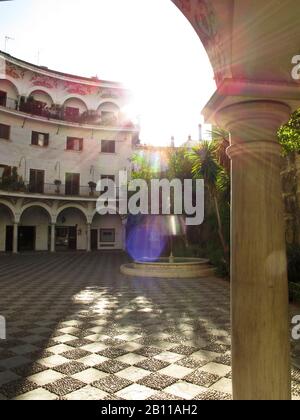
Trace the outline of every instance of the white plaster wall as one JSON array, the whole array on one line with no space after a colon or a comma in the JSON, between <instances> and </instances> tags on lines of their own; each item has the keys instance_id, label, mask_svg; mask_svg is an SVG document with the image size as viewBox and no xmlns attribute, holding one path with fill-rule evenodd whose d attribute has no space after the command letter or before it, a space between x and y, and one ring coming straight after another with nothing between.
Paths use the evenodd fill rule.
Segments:
<instances>
[{"instance_id":1,"label":"white plaster wall","mask_svg":"<svg viewBox=\"0 0 300 420\"><path fill-rule=\"evenodd\" d=\"M119 171L129 167L129 159L132 154L131 134L106 131L98 131L93 133L89 130L64 126L59 128L55 125L37 121L26 121L22 118L11 116L0 111L0 122L7 124L11 126L11 141L0 140L0 164L5 164L18 167L19 176L25 177L25 166L24 157L26 160L26 181L29 180L30 169L36 169L45 170L45 183L53 184L56 179L60 177L63 185L65 181L65 173L72 172L81 174L80 184L88 189L88 182L93 181L97 182L102 175L115 175L116 179ZM36 131L45 133L49 133L49 146L45 148L31 145L31 139L32 131ZM83 152L66 151L66 139L70 136L78 137L84 139ZM101 140L116 140L116 154L111 154L101 153Z\"/></svg>"},{"instance_id":2,"label":"white plaster wall","mask_svg":"<svg viewBox=\"0 0 300 420\"><path fill-rule=\"evenodd\" d=\"M123 230L122 222L120 216L116 215L107 215L103 216L97 215L94 218L92 225L92 229L98 229L98 238L99 242L98 245L98 249L119 249L117 250L123 249ZM100 229L115 229L116 233L115 242L111 247L106 246L101 248L100 235Z\"/></svg>"}]
</instances>

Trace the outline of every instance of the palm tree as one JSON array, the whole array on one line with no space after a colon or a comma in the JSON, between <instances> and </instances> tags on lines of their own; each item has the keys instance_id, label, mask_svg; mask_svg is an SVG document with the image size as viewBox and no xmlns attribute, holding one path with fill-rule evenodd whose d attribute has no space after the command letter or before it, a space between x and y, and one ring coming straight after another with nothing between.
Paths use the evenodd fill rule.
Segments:
<instances>
[{"instance_id":1,"label":"palm tree","mask_svg":"<svg viewBox=\"0 0 300 420\"><path fill-rule=\"evenodd\" d=\"M228 265L229 263L229 249L224 236L218 198L218 186L222 179L224 174L224 172L218 161L218 143L213 141L206 141L201 143L201 145L194 148L188 155L192 164L192 173L195 179L204 179L207 190L213 203L218 225L218 233L223 250L225 260Z\"/></svg>"}]
</instances>

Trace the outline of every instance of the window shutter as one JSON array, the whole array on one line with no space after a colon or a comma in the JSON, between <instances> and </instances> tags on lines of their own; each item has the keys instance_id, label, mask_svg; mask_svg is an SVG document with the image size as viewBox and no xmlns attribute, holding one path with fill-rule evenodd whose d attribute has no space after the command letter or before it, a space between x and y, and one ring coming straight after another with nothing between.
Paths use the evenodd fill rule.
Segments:
<instances>
[{"instance_id":1,"label":"window shutter","mask_svg":"<svg viewBox=\"0 0 300 420\"><path fill-rule=\"evenodd\" d=\"M45 134L44 141L44 147L48 147L49 143L49 134Z\"/></svg>"},{"instance_id":2,"label":"window shutter","mask_svg":"<svg viewBox=\"0 0 300 420\"><path fill-rule=\"evenodd\" d=\"M32 145L38 145L38 133L36 132L32 132Z\"/></svg>"}]
</instances>

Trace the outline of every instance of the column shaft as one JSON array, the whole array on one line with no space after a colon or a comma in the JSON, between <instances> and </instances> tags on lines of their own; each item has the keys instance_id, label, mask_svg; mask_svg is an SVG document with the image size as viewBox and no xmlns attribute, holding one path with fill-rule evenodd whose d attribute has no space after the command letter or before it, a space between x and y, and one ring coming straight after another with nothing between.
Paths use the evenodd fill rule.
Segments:
<instances>
[{"instance_id":1,"label":"column shaft","mask_svg":"<svg viewBox=\"0 0 300 420\"><path fill-rule=\"evenodd\" d=\"M18 253L18 223L14 223L13 228L13 253L16 254Z\"/></svg>"}]
</instances>

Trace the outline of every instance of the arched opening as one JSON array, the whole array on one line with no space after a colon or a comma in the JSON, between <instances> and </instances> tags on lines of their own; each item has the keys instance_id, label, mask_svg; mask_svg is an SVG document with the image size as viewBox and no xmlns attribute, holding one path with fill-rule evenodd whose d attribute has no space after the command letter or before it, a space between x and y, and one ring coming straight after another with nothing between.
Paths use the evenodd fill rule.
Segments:
<instances>
[{"instance_id":1,"label":"arched opening","mask_svg":"<svg viewBox=\"0 0 300 420\"><path fill-rule=\"evenodd\" d=\"M119 106L112 102L103 102L98 108L98 112L99 116L101 119L101 123L104 125L113 125L118 122L118 121L120 117L120 110Z\"/></svg>"},{"instance_id":2,"label":"arched opening","mask_svg":"<svg viewBox=\"0 0 300 420\"><path fill-rule=\"evenodd\" d=\"M119 215L100 215L96 213L93 219L91 227L91 250L109 250L113 249L120 250L124 248L124 231L121 218Z\"/></svg>"},{"instance_id":3,"label":"arched opening","mask_svg":"<svg viewBox=\"0 0 300 420\"><path fill-rule=\"evenodd\" d=\"M6 107L12 109L17 109L18 103L19 93L17 88L13 83L8 80L1 79L0 82L0 106Z\"/></svg>"},{"instance_id":4,"label":"arched opening","mask_svg":"<svg viewBox=\"0 0 300 420\"><path fill-rule=\"evenodd\" d=\"M77 250L86 250L87 238L87 219L84 210L78 207L74 206L68 206L60 211L57 217L56 223L55 242L55 247L56 251Z\"/></svg>"},{"instance_id":5,"label":"arched opening","mask_svg":"<svg viewBox=\"0 0 300 420\"><path fill-rule=\"evenodd\" d=\"M1 203L0 204L0 252L12 252L13 250L13 226L15 219L14 214L11 208L5 204Z\"/></svg>"},{"instance_id":6,"label":"arched opening","mask_svg":"<svg viewBox=\"0 0 300 420\"><path fill-rule=\"evenodd\" d=\"M84 115L88 110L86 103L82 100L78 98L74 97L70 97L72 98L69 98L64 102L63 107L64 118L66 121L75 122L80 122L81 120L82 115Z\"/></svg>"},{"instance_id":7,"label":"arched opening","mask_svg":"<svg viewBox=\"0 0 300 420\"><path fill-rule=\"evenodd\" d=\"M51 96L46 92L42 90L33 90L26 99L23 95L20 100L20 111L25 112L30 114L44 117L48 119L50 115L49 111L53 105L53 100Z\"/></svg>"},{"instance_id":8,"label":"arched opening","mask_svg":"<svg viewBox=\"0 0 300 420\"><path fill-rule=\"evenodd\" d=\"M29 251L49 251L49 227L51 223L51 216L47 208L38 204L34 204L24 208L21 215L18 230L18 249L20 252Z\"/></svg>"}]
</instances>

